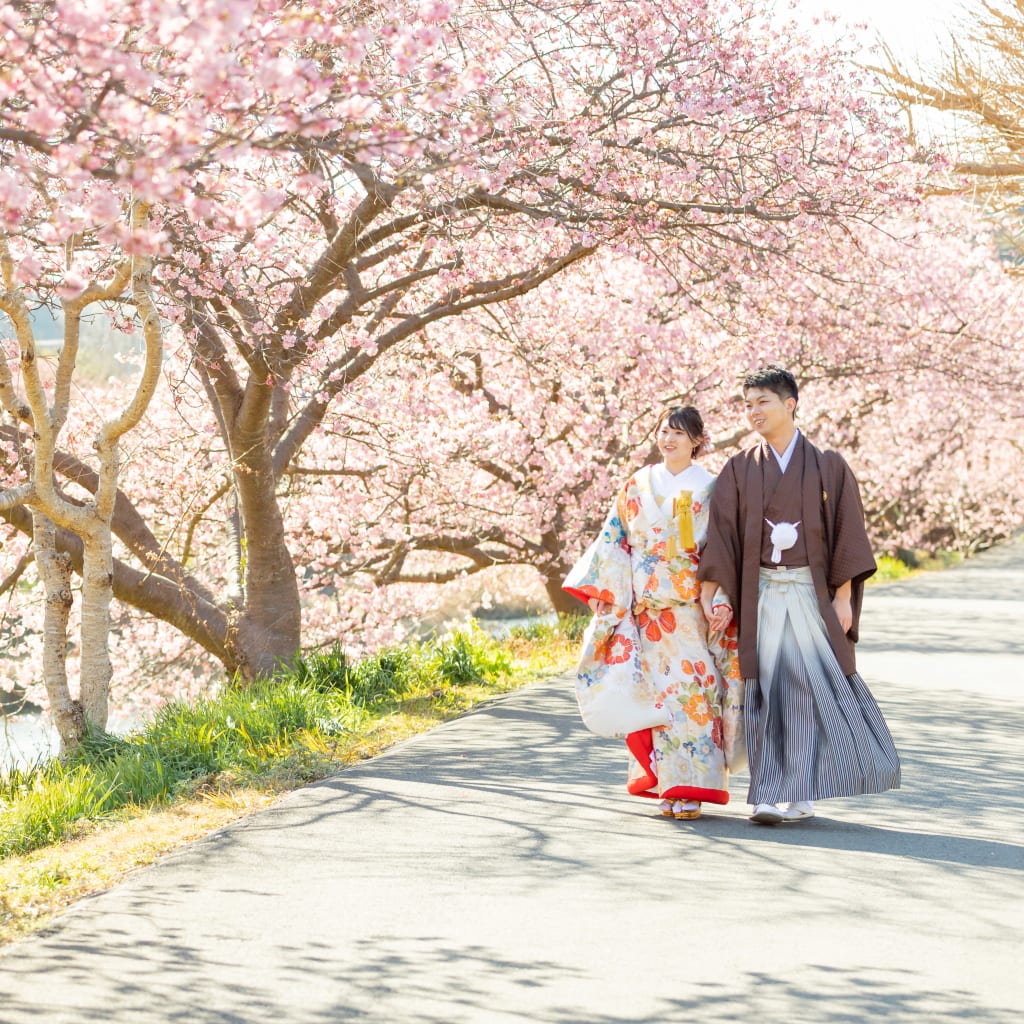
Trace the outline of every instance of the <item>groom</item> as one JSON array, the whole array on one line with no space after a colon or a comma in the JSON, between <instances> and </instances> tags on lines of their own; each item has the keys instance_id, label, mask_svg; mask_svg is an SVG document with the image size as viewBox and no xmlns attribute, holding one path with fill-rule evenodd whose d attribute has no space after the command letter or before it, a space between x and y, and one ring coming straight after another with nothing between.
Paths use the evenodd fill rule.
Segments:
<instances>
[{"instance_id":1,"label":"groom","mask_svg":"<svg viewBox=\"0 0 1024 1024\"><path fill-rule=\"evenodd\" d=\"M759 443L730 459L716 481L711 503L708 539L700 561L701 599L713 628L724 628L733 613L738 625L740 670L746 682L745 717L750 774L748 801L755 806L751 820L767 825L813 817L815 800L883 791L900 786L899 759L884 719L862 678L856 673L854 649L865 581L876 569L867 536L857 481L839 453L818 451L794 425L799 391L793 374L773 365L748 375L742 383L748 422L760 436ZM712 599L719 587L731 598L732 610Z\"/></svg>"}]
</instances>

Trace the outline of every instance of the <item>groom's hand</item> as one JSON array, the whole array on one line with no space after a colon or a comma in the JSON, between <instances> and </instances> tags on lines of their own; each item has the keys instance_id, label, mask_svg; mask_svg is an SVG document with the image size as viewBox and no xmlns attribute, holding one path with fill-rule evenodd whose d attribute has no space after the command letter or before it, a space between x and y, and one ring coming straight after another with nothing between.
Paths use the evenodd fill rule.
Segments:
<instances>
[{"instance_id":1,"label":"groom's hand","mask_svg":"<svg viewBox=\"0 0 1024 1024\"><path fill-rule=\"evenodd\" d=\"M849 632L853 624L853 616L851 596L852 587L851 582L849 580L837 589L832 600L832 605L844 633Z\"/></svg>"}]
</instances>

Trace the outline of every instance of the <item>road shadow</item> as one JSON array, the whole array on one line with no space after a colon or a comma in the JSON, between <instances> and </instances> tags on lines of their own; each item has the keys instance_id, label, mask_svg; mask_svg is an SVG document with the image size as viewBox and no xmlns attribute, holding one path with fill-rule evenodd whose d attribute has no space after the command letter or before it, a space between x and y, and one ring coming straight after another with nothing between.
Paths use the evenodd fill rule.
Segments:
<instances>
[{"instance_id":1,"label":"road shadow","mask_svg":"<svg viewBox=\"0 0 1024 1024\"><path fill-rule=\"evenodd\" d=\"M936 1024L968 1020L982 1024L1017 1024L1020 1007L978 1004L975 994L956 985L939 992L915 971L853 962L842 967L812 961L782 977L761 971L724 974L715 983L697 986L687 979L685 953L672 960L677 995L640 999L635 1012L595 1011L588 994L601 986L600 964L574 970L552 960L508 957L500 947L452 942L450 936L382 937L355 963L344 963L333 946L314 940L298 948L283 944L272 949L276 969L271 983L239 979L237 963L197 961L191 945L169 926L148 943L138 944L128 932L119 940L109 935L102 960L88 944L63 943L57 947L65 963L88 964L90 987L99 982L113 997L108 1005L57 1006L42 998L9 997L4 1003L5 1019L41 1019L50 1024L84 1024L141 1018L175 1024L252 1024L265 1021L316 1024L356 1021L428 1024L485 1024L525 1020L556 1024L657 1024L696 1021L706 1024L743 1020L859 1024L874 1020ZM139 982L124 980L140 957L150 969Z\"/></svg>"},{"instance_id":2,"label":"road shadow","mask_svg":"<svg viewBox=\"0 0 1024 1024\"><path fill-rule=\"evenodd\" d=\"M403 747L399 752L350 769L307 790L305 816L322 821L363 812L392 821L397 837L403 834L402 820L418 813L488 821L505 832L525 874L555 870L598 870L608 849L596 850L596 837L664 836L663 822L651 802L624 796L625 755L618 741L595 738L580 726L568 677L560 682L481 710L460 722L457 742L442 729ZM703 818L689 833L703 844L721 841L879 854L944 865L1024 870L1024 846L1013 839L1014 829L990 830L992 813L1012 823L1024 819L1024 765L1005 756L1015 737L1024 733L1024 707L1007 707L992 699L974 702L975 717L964 721L961 707L923 705L916 691L890 689L883 701L897 725L896 738L903 762L903 789L885 794L820 803L813 821L770 828L755 826L746 819L745 775L735 779L729 808L705 804ZM289 833L283 842L305 843L309 836L292 835L290 822L266 815L252 821L252 831ZM569 829L578 838L553 850L550 840L556 826L559 833ZM853 809L871 818L870 823L843 818ZM231 843L231 831L213 842Z\"/></svg>"},{"instance_id":3,"label":"road shadow","mask_svg":"<svg viewBox=\"0 0 1024 1024\"><path fill-rule=\"evenodd\" d=\"M902 790L820 805L813 821L765 829L746 820L745 776L733 780L732 803L690 823L667 820L624 791L626 757L621 742L592 737L579 722L570 675L518 692L281 800L273 809L235 824L172 856L112 892L85 902L31 942L9 947L0 972L0 1023L90 1024L94 1021L324 1024L335 1021L609 1024L614 1021L759 1021L1016 1022L1020 1013L984 985L983 967L972 960L973 975L943 974L928 957L937 950L953 964L975 947L998 957L1019 894L1024 858L1024 764L1016 754L1024 727L1024 702L1005 688L961 685L938 688L888 672L871 686L891 725L903 763ZM1020 634L993 637L990 608L949 615L949 579L977 596L966 569L957 577L909 580L900 596L877 599L883 627L879 643L937 644L927 649L967 657L972 642L992 655L1018 650ZM823 941L779 976L764 968L783 921ZM633 1011L622 1010L623 992L609 990L619 961L599 957L630 957L640 965ZM597 903L613 933L588 960L587 914ZM492 911L515 938L492 937L480 924ZM715 980L697 987L686 974L695 956ZM925 605L912 622L899 618L905 600ZM742 970L728 967L733 941L743 951ZM657 948L662 925L680 948ZM675 919L670 929L659 916L666 906ZM875 950L875 935L895 946Z\"/></svg>"}]
</instances>

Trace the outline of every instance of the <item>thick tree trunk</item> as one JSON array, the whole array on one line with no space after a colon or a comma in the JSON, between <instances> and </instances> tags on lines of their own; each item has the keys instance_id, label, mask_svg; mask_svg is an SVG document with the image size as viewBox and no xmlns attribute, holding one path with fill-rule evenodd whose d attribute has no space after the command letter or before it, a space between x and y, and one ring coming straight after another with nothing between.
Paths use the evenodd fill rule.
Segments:
<instances>
[{"instance_id":1,"label":"thick tree trunk","mask_svg":"<svg viewBox=\"0 0 1024 1024\"><path fill-rule=\"evenodd\" d=\"M555 612L562 614L579 615L589 614L589 609L580 601L563 590L561 584L565 577L567 570L557 569L554 574L544 575L543 582L549 599Z\"/></svg>"},{"instance_id":2,"label":"thick tree trunk","mask_svg":"<svg viewBox=\"0 0 1024 1024\"><path fill-rule=\"evenodd\" d=\"M62 753L77 746L85 734L85 719L82 704L72 698L68 684L66 665L69 614L72 604L71 580L72 562L70 555L56 550L56 530L52 521L42 513L33 512L33 547L39 575L43 583L45 596L43 635L44 640L42 666L44 685L46 689L54 722L58 731Z\"/></svg>"},{"instance_id":3,"label":"thick tree trunk","mask_svg":"<svg viewBox=\"0 0 1024 1024\"><path fill-rule=\"evenodd\" d=\"M301 611L298 585L293 558L288 546L284 522L277 495L276 480L272 472L269 453L263 463L237 474L236 483L244 542L244 602L233 616L227 646L241 676L250 679L272 673L279 665L290 663L298 651L301 643Z\"/></svg>"},{"instance_id":4,"label":"thick tree trunk","mask_svg":"<svg viewBox=\"0 0 1024 1024\"><path fill-rule=\"evenodd\" d=\"M541 536L541 543L551 560L541 572L546 592L555 612L560 614L579 615L589 614L589 609L582 602L566 593L560 586L572 567L572 563L565 564L565 546L562 540L563 526L560 513L552 526Z\"/></svg>"}]
</instances>

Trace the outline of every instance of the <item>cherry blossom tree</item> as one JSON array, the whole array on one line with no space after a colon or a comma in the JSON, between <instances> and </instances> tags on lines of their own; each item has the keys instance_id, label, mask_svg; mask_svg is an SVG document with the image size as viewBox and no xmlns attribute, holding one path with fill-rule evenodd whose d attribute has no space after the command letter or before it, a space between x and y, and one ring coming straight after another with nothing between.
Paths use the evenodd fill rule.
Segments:
<instances>
[{"instance_id":1,"label":"cherry blossom tree","mask_svg":"<svg viewBox=\"0 0 1024 1024\"><path fill-rule=\"evenodd\" d=\"M165 278L197 352L194 363L230 457L239 564L233 591L242 596L223 644L225 663L258 672L294 648L299 632L299 595L279 496L280 483L335 401L388 356L434 325L521 296L606 245L640 238L669 240L687 252L687 274L727 276L738 250L782 254L814 218L870 218L877 198L888 201L917 185L913 176L896 173L881 120L864 102L806 74L804 59L823 77L827 56L777 42L770 64L759 52L768 30L746 3L724 18L714 16L715 5L694 2L658 7L579 5L553 12L533 6L464 7L444 25L416 28L423 53L396 63L393 39L368 46L361 61L377 97L415 88L404 134L392 142L299 149L291 163L259 164L260 189L236 194L249 219L241 240L231 224L215 233L189 218L164 223L189 258ZM472 56L475 87L469 103L420 99L420 83L451 63L456 48Z\"/></svg>"},{"instance_id":2,"label":"cherry blossom tree","mask_svg":"<svg viewBox=\"0 0 1024 1024\"><path fill-rule=\"evenodd\" d=\"M792 367L804 384L799 421L813 438L847 452L862 479L871 530L879 552L912 547L974 549L1006 534L1024 513L1018 398L1024 377L1020 297L1002 272L989 227L961 202L932 203L840 247L803 253L804 264L827 257L827 265L799 273L750 276L735 295L680 293L672 274L623 257L578 269L487 316L463 319L458 330L425 337L402 396L381 410L372 391L351 393L344 421L367 425L343 447L323 451L319 465L348 473L359 496L347 500L353 516L345 533L330 531L330 492L307 481L309 567L322 582L346 575L409 594L408 584L442 583L501 564L530 564L542 575L555 608L566 569L597 528L615 489L652 451L651 431L659 409L670 403L695 402L712 425L718 461L748 439L736 401L738 381L746 369L774 360Z\"/></svg>"},{"instance_id":3,"label":"cherry blossom tree","mask_svg":"<svg viewBox=\"0 0 1024 1024\"><path fill-rule=\"evenodd\" d=\"M667 401L694 401L712 410L721 400L724 383L712 364L745 343L722 334L718 348L681 313L677 281L666 272L621 254L597 259L496 310L462 319L457 328L422 334L409 373L396 362L388 371L401 390L382 406L376 385L350 389L337 407L334 431L345 431L346 444L317 446L321 473L347 473L350 517L341 533L327 514L334 484L319 476L298 482L304 501L320 511L308 519L307 534L319 523L320 534L305 545L315 556L306 562L319 581L366 576L377 586L445 582L501 564L529 564L539 571L553 606L572 611L559 587L581 539L604 514L614 487L651 448L652 409Z\"/></svg>"},{"instance_id":4,"label":"cherry blossom tree","mask_svg":"<svg viewBox=\"0 0 1024 1024\"><path fill-rule=\"evenodd\" d=\"M104 728L108 714L110 602L114 572L111 521L126 499L117 490L121 439L139 422L159 380L163 331L151 288L153 256L164 250L165 235L154 222L153 207L165 211L194 193L196 171L214 154L239 144L244 125L234 114L262 103L288 117L288 100L308 111L310 98L323 89L323 77L302 74L313 62L298 59L282 94L253 98L252 74L225 76L224 45L241 30L243 44L233 58L245 65L257 40L260 54L310 41L301 18L286 19L278 35L238 22L243 10L225 11L212 4L125 3L111 12L105 5L56 2L5 5L0 15L0 147L4 153L0 182L0 262L3 288L0 303L13 331L0 366L0 401L14 422L3 429L6 485L0 507L8 522L33 538L33 554L46 594L42 665L50 703L64 746L78 742L87 722ZM106 304L116 316L130 306L146 348L141 376L126 396L116 393L92 432L83 433L71 407L82 319L95 304ZM43 306L60 309L64 338L52 379L41 366L32 323L32 311ZM82 577L80 619L80 699L71 698L65 662L73 569ZM23 551L3 587L13 594L30 555ZM207 88L186 90L183 83L198 81Z\"/></svg>"},{"instance_id":5,"label":"cherry blossom tree","mask_svg":"<svg viewBox=\"0 0 1024 1024\"><path fill-rule=\"evenodd\" d=\"M1024 380L1024 348L1021 331L1024 309L1018 283L1007 273L997 228L970 202L934 199L870 238L832 269L839 278L822 287L822 281L803 277L766 289L776 308L748 293L749 317L774 344L774 351L761 349L759 361L769 354L791 364L805 383L799 419L811 435L830 440L848 455L860 478L872 536L878 551L953 549L968 554L1014 532L1024 517L1019 393Z\"/></svg>"},{"instance_id":6,"label":"cherry blossom tree","mask_svg":"<svg viewBox=\"0 0 1024 1024\"><path fill-rule=\"evenodd\" d=\"M375 382L384 405L403 399L389 366L418 356L424 331L436 341L449 326L531 292L602 250L624 252L641 245L654 261L670 250L681 289L735 289L748 268L791 255L806 232L866 223L917 193L923 173L835 50L811 46L794 29L778 27L757 1L666 0L662 3L361 3L151 0L132 4L27 4L5 8L5 58L20 70L7 81L0 137L12 150L48 160L61 181L110 183L148 205L162 312L184 331L182 359L170 365L179 415L207 438L179 514L168 519L125 485L114 504L114 593L125 603L172 624L231 670L254 676L293 654L300 642L301 598L288 514L296 481L322 472L306 455L319 440L352 436L351 424L324 431L343 402ZM91 492L93 479L79 462L54 459L63 480ZM472 365L460 359L447 379L465 389ZM58 531L58 548L71 550L76 542Z\"/></svg>"},{"instance_id":7,"label":"cherry blossom tree","mask_svg":"<svg viewBox=\"0 0 1024 1024\"><path fill-rule=\"evenodd\" d=\"M39 364L29 305L22 283L32 286L44 270L33 254L16 261L8 231L0 232L0 267L4 289L0 294L0 308L10 319L17 339L21 387L17 388L6 359L0 362L0 400L17 425L5 432L11 459L7 469L25 468L25 479L0 492L0 508L33 535L35 560L46 592L44 628L43 673L49 700L64 746L75 745L85 733L86 720L101 728L106 727L111 666L108 649L109 611L112 593L112 518L117 487L120 440L139 422L157 385L162 353L162 330L150 289L151 261L145 254L117 258L108 281L83 284L84 262L96 276L110 257L101 252L72 263L57 288L64 325L64 340L52 382L45 380ZM99 465L92 471L96 483L83 501L63 492L56 482L57 445L68 421L82 315L91 304L121 300L130 288L130 299L141 319L145 353L144 369L127 404L100 425L91 442ZM66 550L57 551L56 525L72 533L80 550L79 571L82 577L80 647L81 669L80 699L72 698L65 663L73 558ZM146 213L133 203L129 215L132 229L138 229ZM16 227L28 217L7 217ZM64 452L59 458L65 461L76 457Z\"/></svg>"}]
</instances>

